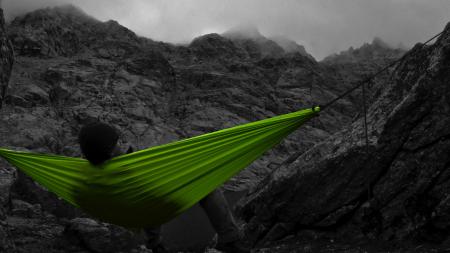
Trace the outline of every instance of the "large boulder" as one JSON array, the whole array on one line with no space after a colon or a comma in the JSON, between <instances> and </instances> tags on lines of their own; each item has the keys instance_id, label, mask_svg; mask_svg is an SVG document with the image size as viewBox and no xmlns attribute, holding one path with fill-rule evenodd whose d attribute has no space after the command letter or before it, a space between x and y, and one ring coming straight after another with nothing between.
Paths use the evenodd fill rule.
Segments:
<instances>
[{"instance_id":1,"label":"large boulder","mask_svg":"<svg viewBox=\"0 0 450 253\"><path fill-rule=\"evenodd\" d=\"M139 241L139 238L134 235L134 233L122 228L98 222L94 220L86 218L77 218L70 221L67 225L64 232L71 240L76 241L85 246L88 251L101 253L104 252L129 252L133 249L138 247L140 243L144 243L144 240Z\"/></svg>"}]
</instances>

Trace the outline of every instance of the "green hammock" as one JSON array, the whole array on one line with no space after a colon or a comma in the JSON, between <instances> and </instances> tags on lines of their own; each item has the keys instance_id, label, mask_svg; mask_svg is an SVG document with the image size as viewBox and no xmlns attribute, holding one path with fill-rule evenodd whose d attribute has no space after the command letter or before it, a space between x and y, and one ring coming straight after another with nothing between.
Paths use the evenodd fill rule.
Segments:
<instances>
[{"instance_id":1,"label":"green hammock","mask_svg":"<svg viewBox=\"0 0 450 253\"><path fill-rule=\"evenodd\" d=\"M86 159L26 152L22 152L0 149L0 155L50 191L77 207L104 221L131 228L138 228L163 224L185 211L247 166L320 111L320 107L315 107L210 133L116 157L99 166L93 166Z\"/></svg>"}]
</instances>

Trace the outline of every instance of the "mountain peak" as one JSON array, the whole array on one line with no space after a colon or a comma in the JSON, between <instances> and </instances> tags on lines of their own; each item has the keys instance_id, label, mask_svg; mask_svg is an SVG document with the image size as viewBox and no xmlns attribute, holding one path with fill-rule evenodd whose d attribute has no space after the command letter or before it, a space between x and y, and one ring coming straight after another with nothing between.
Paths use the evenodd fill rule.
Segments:
<instances>
[{"instance_id":1,"label":"mountain peak","mask_svg":"<svg viewBox=\"0 0 450 253\"><path fill-rule=\"evenodd\" d=\"M375 37L372 42L372 46L374 46L388 49L392 49L392 47L390 46L384 41L380 38L379 37Z\"/></svg>"},{"instance_id":2,"label":"mountain peak","mask_svg":"<svg viewBox=\"0 0 450 253\"><path fill-rule=\"evenodd\" d=\"M83 10L77 6L76 6L72 4L63 4L53 7L49 7L32 12L29 14L38 13L44 13L48 15L57 15L75 18L86 19L94 19L93 17L89 15Z\"/></svg>"},{"instance_id":3,"label":"mountain peak","mask_svg":"<svg viewBox=\"0 0 450 253\"><path fill-rule=\"evenodd\" d=\"M324 58L322 62L343 63L354 62L369 61L373 61L380 58L397 58L404 54L405 50L404 48L395 48L391 46L378 37L375 37L371 43L364 43L361 47L357 48L351 47L346 51L342 51L337 54L333 54Z\"/></svg>"},{"instance_id":4,"label":"mountain peak","mask_svg":"<svg viewBox=\"0 0 450 253\"><path fill-rule=\"evenodd\" d=\"M12 22L13 25L20 23L22 24L27 23L33 26L46 22L50 20L55 20L55 22L61 22L63 23L68 21L73 22L89 22L93 21L100 22L89 15L80 8L74 5L68 4L62 5L40 9L30 12L26 14L17 16Z\"/></svg>"},{"instance_id":5,"label":"mountain peak","mask_svg":"<svg viewBox=\"0 0 450 253\"><path fill-rule=\"evenodd\" d=\"M89 16L80 8L72 4L61 4L63 5L59 5L52 8L46 8L48 9L63 13L70 14L80 15L85 16Z\"/></svg>"},{"instance_id":6,"label":"mountain peak","mask_svg":"<svg viewBox=\"0 0 450 253\"><path fill-rule=\"evenodd\" d=\"M37 55L50 56L71 56L87 48L95 49L104 47L104 43L108 41L112 43L120 41L131 45L138 46L140 42L139 38L131 31L114 21L102 22L90 16L78 7L69 4L48 8L40 9L15 18L11 23L8 30L18 55L37 56Z\"/></svg>"},{"instance_id":7,"label":"mountain peak","mask_svg":"<svg viewBox=\"0 0 450 253\"><path fill-rule=\"evenodd\" d=\"M283 48L286 53L299 53L311 59L315 59L309 54L308 54L304 46L303 45L299 45L296 41L290 39L284 36L275 36L268 38L273 41Z\"/></svg>"},{"instance_id":8,"label":"mountain peak","mask_svg":"<svg viewBox=\"0 0 450 253\"><path fill-rule=\"evenodd\" d=\"M232 28L222 34L225 37L233 39L255 39L264 38L264 36L260 33L258 27L252 24L242 24L244 25L239 25Z\"/></svg>"}]
</instances>

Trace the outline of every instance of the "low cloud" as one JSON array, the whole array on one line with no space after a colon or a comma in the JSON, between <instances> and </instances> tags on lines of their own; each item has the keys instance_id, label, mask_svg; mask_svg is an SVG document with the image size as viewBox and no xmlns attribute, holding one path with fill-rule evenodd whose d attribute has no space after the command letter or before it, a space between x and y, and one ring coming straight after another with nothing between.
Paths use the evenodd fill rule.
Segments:
<instances>
[{"instance_id":1,"label":"low cloud","mask_svg":"<svg viewBox=\"0 0 450 253\"><path fill-rule=\"evenodd\" d=\"M402 44L408 47L437 33L450 21L450 1L446 0L338 0L222 0L61 0L3 0L3 7L8 18L39 8L70 3L78 6L91 15L103 21L113 19L139 34L153 39L175 43L189 42L193 38L202 34L214 32L221 33L232 27L242 24L254 24L259 27L261 33L267 36L286 36L305 46L306 50L319 60L329 54L344 50L351 46L358 47L365 42L369 42L375 37L379 37L394 46Z\"/></svg>"}]
</instances>

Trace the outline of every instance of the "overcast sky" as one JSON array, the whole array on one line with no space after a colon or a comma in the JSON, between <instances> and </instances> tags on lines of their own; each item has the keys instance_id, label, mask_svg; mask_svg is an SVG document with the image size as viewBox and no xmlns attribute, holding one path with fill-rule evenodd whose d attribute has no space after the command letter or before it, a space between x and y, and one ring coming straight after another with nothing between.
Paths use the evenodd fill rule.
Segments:
<instances>
[{"instance_id":1,"label":"overcast sky","mask_svg":"<svg viewBox=\"0 0 450 253\"><path fill-rule=\"evenodd\" d=\"M365 42L370 42L374 37L378 37L395 46L401 43L408 47L425 40L443 29L446 23L450 21L450 0L3 0L3 7L8 18L23 12L52 5L71 3L80 7L89 14L103 21L113 19L139 34L153 39L174 43L191 41L196 36L213 32L221 33L234 26L241 24L255 24L263 35L270 36L284 35L305 46L307 51L319 60L329 54L345 50L350 46L359 47Z\"/></svg>"}]
</instances>

